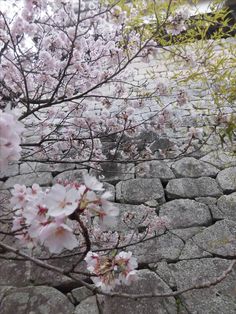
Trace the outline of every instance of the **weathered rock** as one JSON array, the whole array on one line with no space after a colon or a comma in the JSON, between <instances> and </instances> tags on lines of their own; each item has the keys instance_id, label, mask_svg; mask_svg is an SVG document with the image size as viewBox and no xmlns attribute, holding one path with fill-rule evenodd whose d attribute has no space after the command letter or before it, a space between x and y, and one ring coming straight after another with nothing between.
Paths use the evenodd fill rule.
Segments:
<instances>
[{"instance_id":1,"label":"weathered rock","mask_svg":"<svg viewBox=\"0 0 236 314\"><path fill-rule=\"evenodd\" d=\"M1 259L0 262L0 286L9 286L22 287L26 286L30 284L30 262L26 261L21 261L7 260ZM7 259L8 255L8 254L4 255Z\"/></svg>"},{"instance_id":2,"label":"weathered rock","mask_svg":"<svg viewBox=\"0 0 236 314\"><path fill-rule=\"evenodd\" d=\"M214 151L209 153L200 159L203 160L201 161L207 162L221 169L228 167L236 166L236 159L235 155L232 154L232 152Z\"/></svg>"},{"instance_id":3,"label":"weathered rock","mask_svg":"<svg viewBox=\"0 0 236 314\"><path fill-rule=\"evenodd\" d=\"M96 296L91 296L81 302L80 304L76 306L74 313L75 314L98 314L100 313L99 310L97 303Z\"/></svg>"},{"instance_id":4,"label":"weathered rock","mask_svg":"<svg viewBox=\"0 0 236 314\"><path fill-rule=\"evenodd\" d=\"M151 200L156 200L160 203L164 203L164 192L160 179L148 179L138 178L140 179L135 179L119 182L116 186L116 199L120 202L128 203L133 204L141 204Z\"/></svg>"},{"instance_id":5,"label":"weathered rock","mask_svg":"<svg viewBox=\"0 0 236 314\"><path fill-rule=\"evenodd\" d=\"M117 223L115 227L114 226L114 230L125 233L132 232L135 230L137 232L144 230L145 223L144 223L148 212L148 217L151 219L155 217L156 219L157 215L155 211L155 210L147 206L141 205L135 205L119 203L114 203L115 206L120 209L120 214L118 218L117 219ZM159 235L162 234L166 231L165 230L164 228L158 228L154 231ZM127 214L131 216L132 218L131 222L129 222L124 218L128 215ZM145 206L145 211L144 209Z\"/></svg>"},{"instance_id":6,"label":"weathered rock","mask_svg":"<svg viewBox=\"0 0 236 314\"><path fill-rule=\"evenodd\" d=\"M224 193L230 193L236 191L236 167L230 167L219 172L217 176L217 180Z\"/></svg>"},{"instance_id":7,"label":"weathered rock","mask_svg":"<svg viewBox=\"0 0 236 314\"><path fill-rule=\"evenodd\" d=\"M124 298L111 298L99 295L98 300L101 310L103 314L109 314L113 312L115 314L129 314L133 313L138 314L152 314L150 313L167 314L167 313L176 314L177 313L177 309L174 297L166 298L144 298L135 300ZM167 284L156 274L147 270L139 270L138 273L138 279L132 283L130 287L122 287L117 291L136 294L150 293L154 292L158 293L162 293L171 292L171 291Z\"/></svg>"},{"instance_id":8,"label":"weathered rock","mask_svg":"<svg viewBox=\"0 0 236 314\"><path fill-rule=\"evenodd\" d=\"M73 170L70 170L62 172L54 177L53 179L53 183L55 183L59 180L65 181L63 180L68 180L72 182L75 181L82 182L83 178L83 175L88 173L89 172L85 169L77 169Z\"/></svg>"},{"instance_id":9,"label":"weathered rock","mask_svg":"<svg viewBox=\"0 0 236 314\"><path fill-rule=\"evenodd\" d=\"M90 172L91 175L94 175L99 176L101 181L105 181L112 184L116 184L118 182L122 180L127 180L132 179L134 178L135 168L134 164L130 163L126 164L121 164L109 162L105 163L103 163L102 166L103 171L97 171L92 169Z\"/></svg>"},{"instance_id":10,"label":"weathered rock","mask_svg":"<svg viewBox=\"0 0 236 314\"><path fill-rule=\"evenodd\" d=\"M191 157L187 157L181 159L177 161L172 165L172 169L177 178L188 177L194 178L203 177L215 177L219 171L219 169L218 169L212 165L196 159Z\"/></svg>"},{"instance_id":11,"label":"weathered rock","mask_svg":"<svg viewBox=\"0 0 236 314\"><path fill-rule=\"evenodd\" d=\"M72 290L71 293L72 297L76 304L77 304L91 296L93 296L93 293L91 289L90 291L87 287L83 286Z\"/></svg>"},{"instance_id":12,"label":"weathered rock","mask_svg":"<svg viewBox=\"0 0 236 314\"><path fill-rule=\"evenodd\" d=\"M191 238L196 234L204 230L205 228L206 227L202 227L198 226L199 227L193 227L182 229L175 229L171 230L171 232L180 238L185 242Z\"/></svg>"},{"instance_id":13,"label":"weathered rock","mask_svg":"<svg viewBox=\"0 0 236 314\"><path fill-rule=\"evenodd\" d=\"M39 173L34 173L19 175L12 177L8 178L5 183L4 182L3 189L13 188L12 187L16 184L23 184L27 186L31 186L35 183L36 183L43 186L50 186L52 183L53 178L52 177L51 173L47 172L41 172Z\"/></svg>"},{"instance_id":14,"label":"weathered rock","mask_svg":"<svg viewBox=\"0 0 236 314\"><path fill-rule=\"evenodd\" d=\"M214 178L204 177L200 177L202 178L183 178L170 180L168 184L167 183L166 191L168 199L183 198L188 198L205 197L209 196L210 197L218 197L222 195L222 192Z\"/></svg>"},{"instance_id":15,"label":"weathered rock","mask_svg":"<svg viewBox=\"0 0 236 314\"><path fill-rule=\"evenodd\" d=\"M201 314L209 313L234 314L236 310L235 285L236 279L236 272L234 271L226 277L222 282L212 287L199 290L192 290L178 296L180 302L188 311L188 313ZM185 289L204 282L213 280L220 276L227 269L231 262L231 261L215 258L206 258L202 259L199 259L184 261L168 265L176 282L177 290Z\"/></svg>"},{"instance_id":16,"label":"weathered rock","mask_svg":"<svg viewBox=\"0 0 236 314\"><path fill-rule=\"evenodd\" d=\"M57 163L47 164L49 163L31 162L25 162L20 165L20 173L23 174L35 172L62 172L68 170L74 169L75 168L75 164Z\"/></svg>"},{"instance_id":17,"label":"weathered rock","mask_svg":"<svg viewBox=\"0 0 236 314\"><path fill-rule=\"evenodd\" d=\"M12 313L23 314L29 313L36 314L51 314L58 313L56 314L74 313L74 307L66 297L62 293L55 289L50 287L44 286L40 287L33 287L17 288L13 288L5 292L1 304L1 314L8 314Z\"/></svg>"},{"instance_id":18,"label":"weathered rock","mask_svg":"<svg viewBox=\"0 0 236 314\"><path fill-rule=\"evenodd\" d=\"M5 177L10 177L15 176L19 174L19 165L17 164L10 164L5 170L1 170L0 173L0 178Z\"/></svg>"},{"instance_id":19,"label":"weathered rock","mask_svg":"<svg viewBox=\"0 0 236 314\"><path fill-rule=\"evenodd\" d=\"M177 260L184 246L184 242L180 238L168 232L165 234L157 237L151 240L145 241L139 244L130 247L130 251L134 253L139 263L144 264L155 263L164 259L168 261L173 261Z\"/></svg>"},{"instance_id":20,"label":"weathered rock","mask_svg":"<svg viewBox=\"0 0 236 314\"><path fill-rule=\"evenodd\" d=\"M197 202L193 200L185 199L178 199L180 200L175 200L168 202L164 204L160 207L159 215L160 217L165 216L170 220L170 229L181 228L185 228L197 226L205 226L211 224L211 215L207 205Z\"/></svg>"},{"instance_id":21,"label":"weathered rock","mask_svg":"<svg viewBox=\"0 0 236 314\"><path fill-rule=\"evenodd\" d=\"M136 177L149 178L159 178L162 182L166 182L171 179L175 178L175 177L172 171L168 165L163 161L151 161L149 162L145 162L141 163L136 166Z\"/></svg>"},{"instance_id":22,"label":"weathered rock","mask_svg":"<svg viewBox=\"0 0 236 314\"><path fill-rule=\"evenodd\" d=\"M228 195L226 195L222 196L218 199L217 204L218 209L220 213L220 215L218 212L218 219L221 218L225 218L227 219L236 221L236 192L233 193ZM213 216L214 218L214 215Z\"/></svg>"},{"instance_id":23,"label":"weathered rock","mask_svg":"<svg viewBox=\"0 0 236 314\"><path fill-rule=\"evenodd\" d=\"M194 199L197 200L195 201L208 205L212 205L216 204L217 200L217 198L209 197L199 197Z\"/></svg>"},{"instance_id":24,"label":"weathered rock","mask_svg":"<svg viewBox=\"0 0 236 314\"><path fill-rule=\"evenodd\" d=\"M179 260L192 259L197 258L208 257L212 256L211 254L205 251L195 244L192 239L189 239L185 244L185 245L182 251L180 257L179 255Z\"/></svg>"},{"instance_id":25,"label":"weathered rock","mask_svg":"<svg viewBox=\"0 0 236 314\"><path fill-rule=\"evenodd\" d=\"M217 222L213 225L205 229L203 232L199 233L193 237L193 241L201 248L206 251L220 256L231 257L236 257L236 223L230 220L223 220Z\"/></svg>"}]
</instances>

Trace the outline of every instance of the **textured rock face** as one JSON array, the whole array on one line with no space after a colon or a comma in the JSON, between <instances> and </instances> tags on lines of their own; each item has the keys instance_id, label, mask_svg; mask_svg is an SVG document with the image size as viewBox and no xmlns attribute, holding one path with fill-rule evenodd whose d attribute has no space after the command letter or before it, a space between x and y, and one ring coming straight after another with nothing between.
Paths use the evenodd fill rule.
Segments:
<instances>
[{"instance_id":1,"label":"textured rock face","mask_svg":"<svg viewBox=\"0 0 236 314\"><path fill-rule=\"evenodd\" d=\"M103 314L108 314L112 313L121 314L129 314L133 313L140 314L149 314L153 313L164 314L170 313L173 314L177 314L177 309L175 300L173 297L162 299L164 298L157 298L141 299L135 300L124 298L110 298L99 296L98 300L101 310ZM138 279L132 286L124 288L119 289L119 291L127 292L136 294L149 293L153 292L160 293L169 292L171 291L167 284L157 275L153 272L146 270L142 270L138 272Z\"/></svg>"},{"instance_id":2,"label":"textured rock face","mask_svg":"<svg viewBox=\"0 0 236 314\"><path fill-rule=\"evenodd\" d=\"M211 165L204 162L191 157L187 157L179 160L174 163L171 167L173 171L177 178L188 177L194 178L203 177L215 177L219 171L220 170L212 165Z\"/></svg>"},{"instance_id":3,"label":"textured rock face","mask_svg":"<svg viewBox=\"0 0 236 314\"><path fill-rule=\"evenodd\" d=\"M219 198L217 202L218 209L220 212L220 218L224 218L234 220L232 221L236 221L236 194L235 192L229 195L225 195Z\"/></svg>"},{"instance_id":4,"label":"textured rock face","mask_svg":"<svg viewBox=\"0 0 236 314\"><path fill-rule=\"evenodd\" d=\"M58 180L62 180L77 181L81 181L83 179L83 175L88 173L89 172L85 169L81 170L77 169L78 170L71 170L65 171L61 173L54 177L53 182L54 183L58 182L56 181Z\"/></svg>"},{"instance_id":5,"label":"textured rock face","mask_svg":"<svg viewBox=\"0 0 236 314\"><path fill-rule=\"evenodd\" d=\"M168 180L175 178L175 177L172 171L168 165L164 162L160 161L152 161L148 162L145 162L141 163L136 166L136 177L149 178L158 178L163 182L168 182Z\"/></svg>"},{"instance_id":6,"label":"textured rock face","mask_svg":"<svg viewBox=\"0 0 236 314\"><path fill-rule=\"evenodd\" d=\"M97 303L96 296L91 296L81 302L75 309L74 314L99 314L99 309Z\"/></svg>"},{"instance_id":7,"label":"textured rock face","mask_svg":"<svg viewBox=\"0 0 236 314\"><path fill-rule=\"evenodd\" d=\"M199 203L193 200L183 199L175 200L168 202L164 204L160 207L159 216L167 216L170 221L170 225L172 229L179 228L185 228L204 225L209 225L211 222L211 215L207 205Z\"/></svg>"},{"instance_id":8,"label":"textured rock face","mask_svg":"<svg viewBox=\"0 0 236 314\"><path fill-rule=\"evenodd\" d=\"M183 294L178 297L181 310L187 309L187 313L194 313L198 314L211 313L228 314L226 313L234 314L236 310L235 286L236 278L236 273L235 270L230 274L229 274L225 280L215 286L208 289L196 290L192 290ZM206 258L202 259L199 259L187 261L182 261L169 266L170 269L178 290L191 287L197 284L212 280L218 277L229 267L231 261L218 258Z\"/></svg>"},{"instance_id":9,"label":"textured rock face","mask_svg":"<svg viewBox=\"0 0 236 314\"><path fill-rule=\"evenodd\" d=\"M222 192L216 181L214 179L207 177L202 177L200 178L195 179L187 178L183 178L170 180L168 184L167 183L166 191L168 199L183 198L192 198L209 196L212 197L218 197L222 195Z\"/></svg>"},{"instance_id":10,"label":"textured rock face","mask_svg":"<svg viewBox=\"0 0 236 314\"><path fill-rule=\"evenodd\" d=\"M230 193L236 191L236 167L232 167L225 169L220 172L219 173L217 176L217 180L224 193Z\"/></svg>"},{"instance_id":11,"label":"textured rock face","mask_svg":"<svg viewBox=\"0 0 236 314\"><path fill-rule=\"evenodd\" d=\"M124 181L119 182L116 186L116 199L120 202L128 203L133 204L141 204L146 202L147 201L152 200L156 200L161 203L165 202L164 201L164 190L161 183L160 179L146 179L138 178L140 179L136 179Z\"/></svg>"},{"instance_id":12,"label":"textured rock face","mask_svg":"<svg viewBox=\"0 0 236 314\"><path fill-rule=\"evenodd\" d=\"M5 292L1 302L1 314L9 314L13 313L22 314L30 313L39 314L51 314L58 313L56 314L74 313L74 307L66 297L61 293L55 289L45 286L37 287L14 288L10 289Z\"/></svg>"},{"instance_id":13,"label":"textured rock face","mask_svg":"<svg viewBox=\"0 0 236 314\"><path fill-rule=\"evenodd\" d=\"M223 257L236 257L236 223L230 220L222 220L207 228L202 232L193 237L193 241L201 248L205 250L210 253L216 254Z\"/></svg>"},{"instance_id":14,"label":"textured rock face","mask_svg":"<svg viewBox=\"0 0 236 314\"><path fill-rule=\"evenodd\" d=\"M184 246L184 242L178 237L170 233L167 233L156 238L130 247L130 249L137 258L139 263L146 264L155 263L162 260L174 261L178 259Z\"/></svg>"},{"instance_id":15,"label":"textured rock face","mask_svg":"<svg viewBox=\"0 0 236 314\"><path fill-rule=\"evenodd\" d=\"M20 175L15 176L8 178L6 182L3 185L2 189L7 189L12 188L15 184L19 184L19 182L27 186L31 186L35 183L37 182L40 185L44 186L48 186L52 184L52 182L53 178L51 173L47 172L41 172L39 173L35 173Z\"/></svg>"}]
</instances>

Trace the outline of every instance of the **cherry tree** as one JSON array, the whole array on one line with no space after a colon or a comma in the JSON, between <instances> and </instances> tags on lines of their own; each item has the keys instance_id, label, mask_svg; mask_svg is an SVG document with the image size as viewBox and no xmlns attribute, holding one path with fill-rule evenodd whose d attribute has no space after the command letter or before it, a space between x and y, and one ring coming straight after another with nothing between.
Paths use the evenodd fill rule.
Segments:
<instances>
[{"instance_id":1,"label":"cherry tree","mask_svg":"<svg viewBox=\"0 0 236 314\"><path fill-rule=\"evenodd\" d=\"M7 7L0 12L0 93L1 101L0 122L0 170L5 173L8 163L14 161L38 161L46 163L72 163L82 167L101 169L101 164L107 161L124 163L132 161L150 160L158 158L146 144L140 149L138 139L141 133L150 131L159 134L168 126L175 127L175 108L187 102L187 94L181 90L175 91L175 101L144 115L145 105L150 102L159 103L168 93L168 86L158 81L151 92L146 92L146 81L142 80L139 84L133 83L132 74L129 67L135 59L147 61L158 53L159 44L156 37L163 35L162 30L166 24L167 34L177 35L186 29L186 20L189 16L178 11L171 11L171 0L166 6L166 10L162 10L161 26L154 31L147 30L145 17L140 16L143 27L134 23L139 8L130 3L127 10L122 10L120 2L72 1L25 0L12 2L11 9ZM104 294L116 295L110 292L116 285L129 284L135 279L135 270L138 266L135 258L129 250L130 246L156 237L168 228L169 220L154 215L154 210L141 205L139 216L128 213L123 217L123 221L130 231L124 234L115 230L120 210L110 201L110 193L105 191L102 183L90 175L84 175L82 182L62 181L45 190L36 183L31 187L15 184L10 202L13 212L12 230L5 235L12 234L19 240L20 244L33 252L38 247L42 247L53 254L60 254L67 250L75 250L78 257L77 263L66 272L0 241L0 247L27 258L40 266L62 273L89 286L86 282L80 280L77 276L80 272L74 270L84 259L87 263L87 274ZM192 140L200 136L196 129L190 128L183 146L173 157L190 152ZM233 262L225 273L214 281L188 289L203 288L219 283L232 270ZM104 153L102 142L113 138L116 145ZM36 140L29 143L26 134L32 134ZM136 232L139 225L144 227L144 233Z\"/></svg>"}]
</instances>

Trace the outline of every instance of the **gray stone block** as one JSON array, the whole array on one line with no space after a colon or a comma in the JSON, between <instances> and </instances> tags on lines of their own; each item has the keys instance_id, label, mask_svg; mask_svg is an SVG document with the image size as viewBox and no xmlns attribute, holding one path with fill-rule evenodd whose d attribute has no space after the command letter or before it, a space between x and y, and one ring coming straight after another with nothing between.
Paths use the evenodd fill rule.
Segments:
<instances>
[{"instance_id":1,"label":"gray stone block","mask_svg":"<svg viewBox=\"0 0 236 314\"><path fill-rule=\"evenodd\" d=\"M70 302L67 297L57 290L51 287L44 286L38 287L34 287L30 286L23 288L13 288L6 291L1 303L1 314L8 314L12 313L23 314L29 313L46 314L51 314L58 313L56 314L74 313L74 306Z\"/></svg>"},{"instance_id":2,"label":"gray stone block","mask_svg":"<svg viewBox=\"0 0 236 314\"><path fill-rule=\"evenodd\" d=\"M52 183L53 179L51 173L47 172L41 172L39 173L33 173L20 175L8 178L4 184L2 188L4 189L8 189L13 187L16 184L23 184L27 186L31 186L35 183L36 183L43 186L50 186Z\"/></svg>"},{"instance_id":3,"label":"gray stone block","mask_svg":"<svg viewBox=\"0 0 236 314\"><path fill-rule=\"evenodd\" d=\"M208 313L215 314L234 314L236 311L235 286L236 276L235 267L234 271L230 274L220 283L209 288L192 290L178 296L180 303L189 311L186 313L197 314L204 314ZM174 264L170 264L169 267L176 282L177 290L187 288L209 281L213 280L220 276L228 267L232 261L216 258L201 258L203 259L198 259L182 261Z\"/></svg>"},{"instance_id":4,"label":"gray stone block","mask_svg":"<svg viewBox=\"0 0 236 314\"><path fill-rule=\"evenodd\" d=\"M100 313L99 310L97 303L96 296L91 296L81 302L80 304L76 306L74 313L75 314L98 314Z\"/></svg>"},{"instance_id":5,"label":"gray stone block","mask_svg":"<svg viewBox=\"0 0 236 314\"><path fill-rule=\"evenodd\" d=\"M187 157L181 159L177 161L172 165L172 169L175 174L177 178L184 177L189 177L193 178L204 177L215 177L219 171L219 169L218 169L212 165L206 163L200 160L198 160L192 157Z\"/></svg>"},{"instance_id":6,"label":"gray stone block","mask_svg":"<svg viewBox=\"0 0 236 314\"><path fill-rule=\"evenodd\" d=\"M236 191L236 167L230 167L219 172L217 176L217 180L224 193L230 193Z\"/></svg>"},{"instance_id":7,"label":"gray stone block","mask_svg":"<svg viewBox=\"0 0 236 314\"><path fill-rule=\"evenodd\" d=\"M166 233L151 240L145 241L139 244L130 247L130 251L134 252L135 257L137 257L138 263L147 264L154 263L158 262L162 260L172 261L176 261L179 257L184 246L184 242L178 237L169 232Z\"/></svg>"},{"instance_id":8,"label":"gray stone block","mask_svg":"<svg viewBox=\"0 0 236 314\"><path fill-rule=\"evenodd\" d=\"M236 223L230 220L223 220L217 222L213 225L205 229L203 232L199 233L193 237L193 241L201 248L209 253L216 254L223 257L236 257Z\"/></svg>"},{"instance_id":9,"label":"gray stone block","mask_svg":"<svg viewBox=\"0 0 236 314\"><path fill-rule=\"evenodd\" d=\"M211 222L211 215L207 205L197 202L193 200L185 199L178 199L180 200L175 200L168 202L164 204L160 207L159 216L167 216L170 221L170 228L174 229L179 228L185 228L197 226L208 226Z\"/></svg>"},{"instance_id":10,"label":"gray stone block","mask_svg":"<svg viewBox=\"0 0 236 314\"><path fill-rule=\"evenodd\" d=\"M145 298L134 300L120 297L112 298L107 297L100 295L98 297L98 301L101 309L101 313L106 314L129 314L133 313L138 314L149 314L153 313L164 314L170 313L173 314L177 314L177 309L175 300L173 297L167 298ZM139 294L156 292L157 293L162 293L171 292L171 290L167 284L156 274L148 270L139 270L138 273L138 279L129 286L131 287L121 287L116 290L118 291L128 293Z\"/></svg>"},{"instance_id":11,"label":"gray stone block","mask_svg":"<svg viewBox=\"0 0 236 314\"><path fill-rule=\"evenodd\" d=\"M82 182L83 180L83 175L88 173L89 172L85 169L78 170L80 169L74 169L76 170L71 170L65 171L57 175L53 178L53 183L55 183L59 180L65 181L66 180L73 182L74 181Z\"/></svg>"},{"instance_id":12,"label":"gray stone block","mask_svg":"<svg viewBox=\"0 0 236 314\"><path fill-rule=\"evenodd\" d=\"M217 206L220 213L220 217L214 217L214 214L213 217L216 218L225 218L231 220L236 221L236 192L233 193L229 195L225 195L220 197L217 202Z\"/></svg>"},{"instance_id":13,"label":"gray stone block","mask_svg":"<svg viewBox=\"0 0 236 314\"><path fill-rule=\"evenodd\" d=\"M183 178L170 180L166 188L167 198L171 200L171 199L182 198L186 198L209 197L218 197L222 195L223 194L217 183L213 178L206 177L203 177L199 178Z\"/></svg>"},{"instance_id":14,"label":"gray stone block","mask_svg":"<svg viewBox=\"0 0 236 314\"><path fill-rule=\"evenodd\" d=\"M136 177L149 178L159 178L161 181L166 182L171 179L175 178L175 177L172 171L168 165L163 161L149 161L151 162L147 162L139 163L136 167Z\"/></svg>"},{"instance_id":15,"label":"gray stone block","mask_svg":"<svg viewBox=\"0 0 236 314\"><path fill-rule=\"evenodd\" d=\"M160 179L152 178L154 179L137 178L139 179L135 179L119 182L116 186L116 197L117 201L126 203L135 204L141 204L151 200L156 200L160 203L163 203L165 199L164 196L164 192Z\"/></svg>"}]
</instances>

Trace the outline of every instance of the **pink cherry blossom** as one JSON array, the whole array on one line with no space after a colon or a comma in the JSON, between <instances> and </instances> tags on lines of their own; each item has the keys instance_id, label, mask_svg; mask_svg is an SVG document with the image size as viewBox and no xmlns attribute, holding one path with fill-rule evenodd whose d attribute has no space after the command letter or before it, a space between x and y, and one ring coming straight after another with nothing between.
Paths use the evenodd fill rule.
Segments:
<instances>
[{"instance_id":1,"label":"pink cherry blossom","mask_svg":"<svg viewBox=\"0 0 236 314\"><path fill-rule=\"evenodd\" d=\"M136 259L133 257L131 252L121 252L117 254L110 256L101 256L97 254L90 251L85 258L87 264L87 268L92 274L97 275L92 277L92 279L96 286L101 288L101 290L105 291L109 291L114 289L116 285L125 284L130 284L135 278L135 269L138 265Z\"/></svg>"},{"instance_id":2,"label":"pink cherry blossom","mask_svg":"<svg viewBox=\"0 0 236 314\"><path fill-rule=\"evenodd\" d=\"M48 214L54 217L63 215L63 214L67 216L73 213L76 209L78 205L79 198L79 194L77 190L73 188L69 189L59 184L55 184L51 189L47 196L46 201L45 199L45 204L48 208Z\"/></svg>"},{"instance_id":3,"label":"pink cherry blossom","mask_svg":"<svg viewBox=\"0 0 236 314\"><path fill-rule=\"evenodd\" d=\"M65 249L71 250L78 246L78 241L76 237L73 233L73 231L67 224L63 223L60 221L55 220L55 221L45 225L40 231L39 235L39 239L41 243L47 247L51 253L60 253Z\"/></svg>"}]
</instances>

